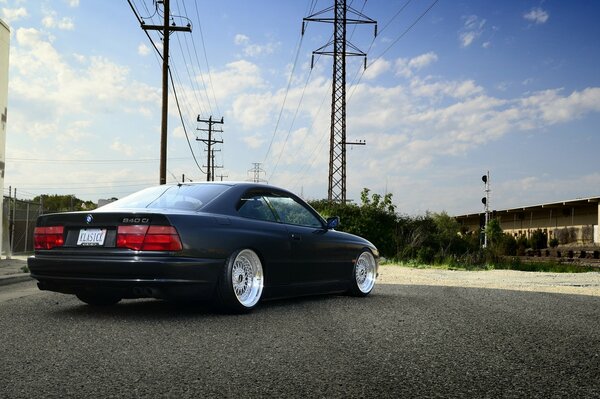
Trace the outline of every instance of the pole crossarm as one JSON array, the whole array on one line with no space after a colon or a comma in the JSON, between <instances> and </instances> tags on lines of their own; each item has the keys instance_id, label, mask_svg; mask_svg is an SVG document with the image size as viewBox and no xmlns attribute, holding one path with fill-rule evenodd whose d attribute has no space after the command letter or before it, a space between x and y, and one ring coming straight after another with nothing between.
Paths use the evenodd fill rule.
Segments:
<instances>
[{"instance_id":1,"label":"pole crossarm","mask_svg":"<svg viewBox=\"0 0 600 399\"><path fill-rule=\"evenodd\" d=\"M191 26L176 26L170 25L168 31L169 29L169 32L179 31L186 32L191 32ZM147 30L151 30L164 31L164 25L147 25L143 23L141 25L142 29Z\"/></svg>"}]
</instances>

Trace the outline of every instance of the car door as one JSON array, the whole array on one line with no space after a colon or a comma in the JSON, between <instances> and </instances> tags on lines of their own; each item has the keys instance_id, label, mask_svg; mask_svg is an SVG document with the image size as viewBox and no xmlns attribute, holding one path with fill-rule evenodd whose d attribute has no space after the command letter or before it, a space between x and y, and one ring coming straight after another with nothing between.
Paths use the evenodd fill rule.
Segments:
<instances>
[{"instance_id":1,"label":"car door","mask_svg":"<svg viewBox=\"0 0 600 399\"><path fill-rule=\"evenodd\" d=\"M273 287L287 286L291 279L291 270L292 248L287 230L283 224L278 221L273 211L260 192L253 191L245 193L238 202L236 209L239 216L245 219L243 229L248 232L247 242L252 248L259 251L265 263L266 273L266 284Z\"/></svg>"},{"instance_id":2,"label":"car door","mask_svg":"<svg viewBox=\"0 0 600 399\"><path fill-rule=\"evenodd\" d=\"M331 232L326 229L321 219L305 205L290 196L273 194L266 197L268 203L273 208L279 219L286 226L291 244L291 283L308 284L337 282L343 278L343 270L336 256L336 251L332 248L335 244Z\"/></svg>"}]
</instances>

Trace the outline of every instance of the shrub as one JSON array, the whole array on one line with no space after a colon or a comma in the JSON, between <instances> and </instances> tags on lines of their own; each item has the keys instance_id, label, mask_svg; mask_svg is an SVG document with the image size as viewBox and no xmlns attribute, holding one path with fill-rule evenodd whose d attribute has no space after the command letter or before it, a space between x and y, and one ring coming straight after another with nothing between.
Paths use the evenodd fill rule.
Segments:
<instances>
[{"instance_id":1,"label":"shrub","mask_svg":"<svg viewBox=\"0 0 600 399\"><path fill-rule=\"evenodd\" d=\"M547 234L540 229L537 229L532 233L530 241L531 247L532 249L537 250L543 249L547 248Z\"/></svg>"}]
</instances>

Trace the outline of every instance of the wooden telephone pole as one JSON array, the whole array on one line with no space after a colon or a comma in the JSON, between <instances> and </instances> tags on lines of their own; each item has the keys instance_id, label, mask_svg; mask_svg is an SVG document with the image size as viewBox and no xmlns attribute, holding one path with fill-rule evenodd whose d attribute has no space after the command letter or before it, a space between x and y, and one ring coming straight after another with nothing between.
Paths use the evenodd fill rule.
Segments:
<instances>
[{"instance_id":1,"label":"wooden telephone pole","mask_svg":"<svg viewBox=\"0 0 600 399\"><path fill-rule=\"evenodd\" d=\"M161 129L160 154L160 175L159 184L166 184L166 179L167 135L168 101L168 81L169 59L169 36L171 32L178 31L191 32L191 26L178 26L170 24L170 0L163 0L156 3L163 3L164 13L163 25L147 25L142 22L141 26L145 31L154 30L162 32L163 38L163 51L162 82L162 106Z\"/></svg>"}]
</instances>

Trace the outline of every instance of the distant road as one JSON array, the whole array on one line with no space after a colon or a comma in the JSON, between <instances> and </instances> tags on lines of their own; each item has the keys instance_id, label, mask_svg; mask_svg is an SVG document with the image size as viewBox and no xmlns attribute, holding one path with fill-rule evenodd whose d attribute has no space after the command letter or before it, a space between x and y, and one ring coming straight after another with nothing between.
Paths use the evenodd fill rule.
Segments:
<instances>
[{"instance_id":1,"label":"distant road","mask_svg":"<svg viewBox=\"0 0 600 399\"><path fill-rule=\"evenodd\" d=\"M458 398L507 397L559 397L582 398L600 397L600 297L476 288L387 284L377 286L372 296L363 299L340 296L327 296L264 303L250 315L230 316L215 314L205 307L179 305L155 300L125 301L112 308L92 309L70 296L32 290L33 282L1 287L1 294L14 297L0 302L0 398L27 397L287 397L366 397L371 398L454 397Z\"/></svg>"}]
</instances>

